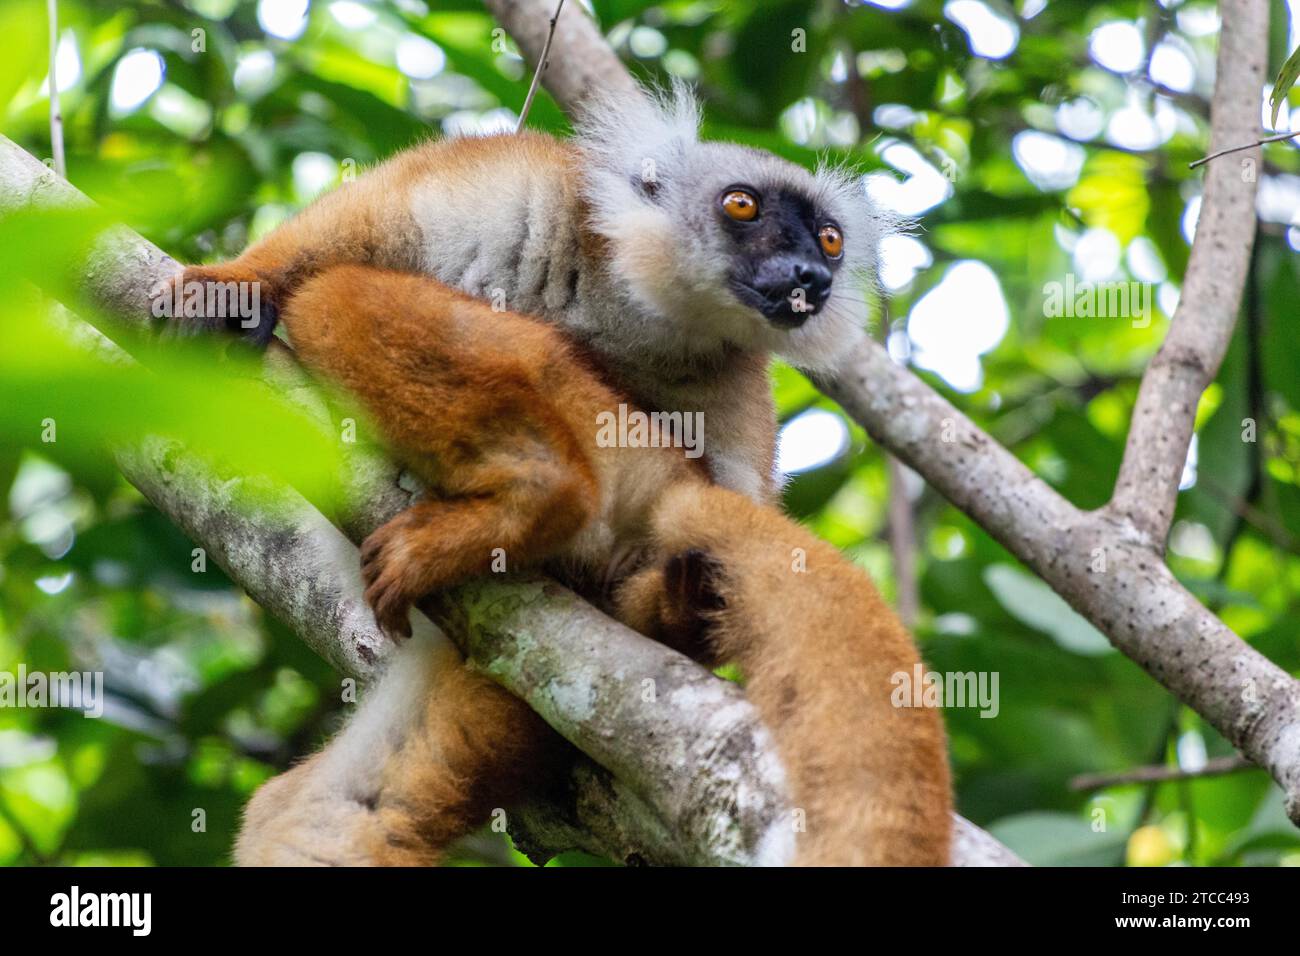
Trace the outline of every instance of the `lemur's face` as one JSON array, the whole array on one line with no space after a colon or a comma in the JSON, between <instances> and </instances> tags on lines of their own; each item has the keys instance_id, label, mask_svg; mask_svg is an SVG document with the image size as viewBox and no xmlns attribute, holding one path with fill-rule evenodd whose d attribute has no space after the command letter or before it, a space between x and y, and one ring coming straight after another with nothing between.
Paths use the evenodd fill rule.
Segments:
<instances>
[{"instance_id":1,"label":"lemur's face","mask_svg":"<svg viewBox=\"0 0 1300 956\"><path fill-rule=\"evenodd\" d=\"M677 287L692 290L693 326L702 337L711 335L739 347L772 350L800 364L817 364L849 345L866 321L869 280L874 271L878 227L860 181L831 172L812 172L766 152L730 144L702 142L688 148L656 197L678 224L673 245Z\"/></svg>"},{"instance_id":2,"label":"lemur's face","mask_svg":"<svg viewBox=\"0 0 1300 956\"><path fill-rule=\"evenodd\" d=\"M830 297L835 276L844 258L844 235L839 225L800 190L778 186L765 190L745 182L725 186L713 205L726 238L730 260L727 276L729 289L742 304L752 307L779 328L797 328L822 308Z\"/></svg>"},{"instance_id":3,"label":"lemur's face","mask_svg":"<svg viewBox=\"0 0 1300 956\"><path fill-rule=\"evenodd\" d=\"M774 352L803 367L819 367L833 360L864 333L881 223L858 177L833 170L810 171L768 152L734 144L698 140L694 105L679 91L673 106L632 99L595 116L583 134L585 193L596 230L605 238L610 271L636 308L620 330L652 350L709 355L728 348Z\"/></svg>"}]
</instances>

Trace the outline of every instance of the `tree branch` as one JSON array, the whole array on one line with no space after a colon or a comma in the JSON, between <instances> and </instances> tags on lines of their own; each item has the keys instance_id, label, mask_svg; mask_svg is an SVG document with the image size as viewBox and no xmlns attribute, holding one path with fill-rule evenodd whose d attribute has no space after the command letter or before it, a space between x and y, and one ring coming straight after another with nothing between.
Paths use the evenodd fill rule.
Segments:
<instances>
[{"instance_id":1,"label":"tree branch","mask_svg":"<svg viewBox=\"0 0 1300 956\"><path fill-rule=\"evenodd\" d=\"M1214 163L1208 167L1200 213L1180 301L1164 342L1143 377L1110 510L1130 521L1152 547L1162 551L1171 524L1200 395L1217 374L1236 321L1256 230L1255 195L1260 152L1256 143L1242 163ZM1267 63L1268 9L1266 0L1225 0L1222 9L1216 81L1211 104L1210 154L1220 154L1234 144L1257 139L1259 100ZM1247 161L1252 174L1244 174Z\"/></svg>"},{"instance_id":2,"label":"tree branch","mask_svg":"<svg viewBox=\"0 0 1300 956\"><path fill-rule=\"evenodd\" d=\"M709 864L762 862L763 835L788 818L775 754L767 734L738 687L613 621L551 581L472 583L440 604L440 618L482 668L537 709L558 731L611 769L583 760L575 767L563 802L535 805L515 814L522 844L544 855L575 847L619 859L659 863ZM389 647L364 602L354 542L411 502L393 465L366 452L354 452L343 475L345 501L339 519L347 538L297 492L246 475L228 474L171 440L152 438L116 456L125 475L259 603L346 676L371 677ZM110 322L143 327L153 288L178 270L176 262L133 232L119 226L94 242L83 265L83 291ZM0 136L0 216L25 208L85 208L89 200L11 142ZM305 409L328 414L286 349L274 342L266 358L267 377ZM954 861L959 865L1012 865L1018 859L984 832L958 817ZM446 640L428 619L416 615L422 639ZM109 341L100 346L116 362L125 358ZM648 680L653 680L654 700L645 700Z\"/></svg>"},{"instance_id":3,"label":"tree branch","mask_svg":"<svg viewBox=\"0 0 1300 956\"><path fill-rule=\"evenodd\" d=\"M1194 168L1226 155L1273 143L1285 141L1300 136L1300 130L1297 130L1257 139L1251 142L1222 149L1189 163L1189 168Z\"/></svg>"},{"instance_id":4,"label":"tree branch","mask_svg":"<svg viewBox=\"0 0 1300 956\"><path fill-rule=\"evenodd\" d=\"M587 98L597 92L625 95L639 95L639 89L626 68L604 38L599 28L579 3L566 4L559 15L554 34L554 45L561 53L546 71L544 78L546 88L566 112L576 113ZM485 6L518 44L528 63L535 69L539 67L551 33L552 12L548 0L484 0Z\"/></svg>"},{"instance_id":5,"label":"tree branch","mask_svg":"<svg viewBox=\"0 0 1300 956\"><path fill-rule=\"evenodd\" d=\"M1198 395L1218 367L1240 296L1240 222L1254 210L1225 163L1212 167L1182 301L1168 340L1145 377L1113 506L1090 514L1074 508L916 377L894 365L876 343L867 342L821 383L879 441L914 468L1038 573L1121 649L1274 776L1285 792L1291 818L1300 821L1300 684L1246 645L1187 592L1164 566L1159 551L1170 518ZM1244 139L1230 119L1234 107L1244 119L1256 115L1267 13L1262 0L1226 2L1212 145ZM630 77L576 4L562 17L556 34L567 55L547 72L547 84L561 104L572 109L596 86L632 89ZM129 306L128 313L144 315L145 294L160 263L175 264L141 240L118 233L115 258L111 238L100 243L87 270L87 286L101 302ZM605 824L591 840L615 842L663 837L646 812L626 811L626 826L595 808L632 805L609 777L591 767L575 774L575 792L583 792L553 825L551 835L598 818ZM542 4L486 0L531 57L540 54L550 15ZM52 191L43 167L15 169L12 144L0 142L0 209ZM329 594L331 586L331 565L301 569ZM1149 509L1141 494L1143 474L1158 482L1160 499ZM284 557L263 551L266 561Z\"/></svg>"},{"instance_id":6,"label":"tree branch","mask_svg":"<svg viewBox=\"0 0 1300 956\"><path fill-rule=\"evenodd\" d=\"M906 469L896 457L886 452L885 457L887 484L887 528L894 573L897 612L901 621L910 630L915 626L920 610L919 584L917 578L917 549L914 506L908 495ZM879 340L886 348L891 328L890 303L886 297L881 303Z\"/></svg>"},{"instance_id":7,"label":"tree branch","mask_svg":"<svg viewBox=\"0 0 1300 956\"><path fill-rule=\"evenodd\" d=\"M1251 762L1238 755L1210 758L1202 767L1194 769L1161 765L1144 766L1113 773L1080 774L1070 780L1070 789L1076 791L1090 791L1119 785L1156 783L1204 778L1223 775L1249 769L1259 769Z\"/></svg>"},{"instance_id":8,"label":"tree branch","mask_svg":"<svg viewBox=\"0 0 1300 956\"><path fill-rule=\"evenodd\" d=\"M47 0L47 13L49 40L49 120L53 167L60 176L66 177L66 166L63 131L63 120L60 104L60 96L57 77L58 27L57 0Z\"/></svg>"},{"instance_id":9,"label":"tree branch","mask_svg":"<svg viewBox=\"0 0 1300 956\"><path fill-rule=\"evenodd\" d=\"M542 74L548 65L549 54L553 40L559 17L563 11L564 0L558 0L555 15L551 18L547 35L542 48L537 57L537 62L529 88L519 115L515 131L519 132L525 128L530 110L539 86Z\"/></svg>"}]
</instances>

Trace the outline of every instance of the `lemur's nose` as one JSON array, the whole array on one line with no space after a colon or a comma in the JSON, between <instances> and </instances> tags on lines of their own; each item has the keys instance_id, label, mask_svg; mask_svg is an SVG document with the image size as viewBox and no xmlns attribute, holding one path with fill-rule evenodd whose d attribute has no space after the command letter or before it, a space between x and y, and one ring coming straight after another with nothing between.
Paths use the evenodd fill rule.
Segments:
<instances>
[{"instance_id":1,"label":"lemur's nose","mask_svg":"<svg viewBox=\"0 0 1300 956\"><path fill-rule=\"evenodd\" d=\"M832 281L832 275L829 269L823 264L814 262L799 262L794 265L794 277L797 287L802 288L808 300L812 303L819 305L825 301L829 294Z\"/></svg>"}]
</instances>

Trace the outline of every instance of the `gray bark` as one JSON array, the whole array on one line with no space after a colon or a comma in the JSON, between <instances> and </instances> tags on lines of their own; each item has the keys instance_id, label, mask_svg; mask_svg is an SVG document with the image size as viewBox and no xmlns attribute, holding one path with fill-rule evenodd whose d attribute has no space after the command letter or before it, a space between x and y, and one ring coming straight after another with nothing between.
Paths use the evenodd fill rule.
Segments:
<instances>
[{"instance_id":1,"label":"gray bark","mask_svg":"<svg viewBox=\"0 0 1300 956\"><path fill-rule=\"evenodd\" d=\"M937 394L893 363L879 346L868 342L819 384L878 441L900 457L1028 565L1121 650L1211 724L1249 758L1268 770L1284 791L1289 817L1300 824L1300 684L1240 639L1176 580L1162 559L1199 396L1217 372L1235 323L1255 230L1254 177L1242 176L1240 164L1230 159L1211 167L1181 301L1163 346L1144 375L1115 492L1108 506L1090 513L1074 507ZM1211 107L1211 151L1253 139L1266 56L1268 12L1265 0L1230 0L1224 3L1216 84Z\"/></svg>"}]
</instances>

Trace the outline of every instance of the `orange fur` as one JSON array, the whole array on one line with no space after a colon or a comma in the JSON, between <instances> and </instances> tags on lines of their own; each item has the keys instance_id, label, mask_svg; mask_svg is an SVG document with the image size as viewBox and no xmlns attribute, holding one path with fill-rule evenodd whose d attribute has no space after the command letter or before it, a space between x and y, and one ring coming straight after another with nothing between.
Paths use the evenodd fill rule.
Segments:
<instances>
[{"instance_id":1,"label":"orange fur","mask_svg":"<svg viewBox=\"0 0 1300 956\"><path fill-rule=\"evenodd\" d=\"M305 364L357 397L389 445L429 486L434 496L387 523L362 545L368 597L385 627L404 631L410 605L427 593L486 570L492 548L505 547L513 568L555 560L580 580L602 580L633 551L644 557L615 602L623 620L692 654L738 661L760 714L772 729L806 827L797 838L798 863L942 864L947 860L950 802L941 720L933 710L896 710L889 705L889 674L910 670L918 658L910 639L859 569L789 520L738 495L712 486L676 449L597 446L597 415L626 400L606 386L556 329L524 316L501 312L425 278L358 266L339 266L306 281L282 312L290 339ZM345 828L375 829L394 850L367 859L419 862L436 856L445 842L481 821L499 796L495 779L520 780L538 765L523 713L455 669L450 691L427 698L421 732L403 739L386 760L369 813ZM310 761L254 797L240 859L263 860L262 846L306 840L294 806L323 776ZM682 553L701 553L717 572L684 583ZM430 763L430 754L457 754L451 778ZM796 573L795 548L806 554L807 573ZM458 802L453 794L460 781L476 782Z\"/></svg>"},{"instance_id":2,"label":"orange fur","mask_svg":"<svg viewBox=\"0 0 1300 956\"><path fill-rule=\"evenodd\" d=\"M678 561L631 578L620 597L619 618L647 634L710 652L705 659L736 662L745 677L746 693L773 732L805 830L797 839L797 862L803 865L946 865L949 853L951 801L943 723L936 709L893 707L891 675L910 674L919 657L909 635L864 574L832 547L773 510L759 507L733 492L714 487L676 486L667 493L655 516L656 546L662 555L705 554L712 570L706 581L683 582Z\"/></svg>"}]
</instances>

